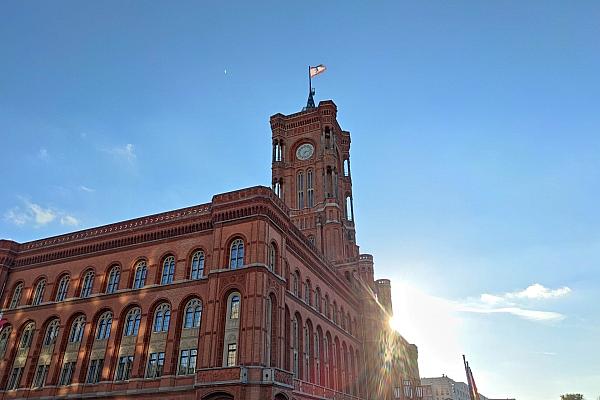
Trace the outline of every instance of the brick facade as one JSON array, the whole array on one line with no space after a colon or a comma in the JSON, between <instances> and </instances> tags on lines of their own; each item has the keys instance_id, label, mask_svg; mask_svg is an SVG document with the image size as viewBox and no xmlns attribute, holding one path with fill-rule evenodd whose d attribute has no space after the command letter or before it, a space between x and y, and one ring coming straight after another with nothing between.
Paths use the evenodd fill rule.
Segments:
<instances>
[{"instance_id":1,"label":"brick facade","mask_svg":"<svg viewBox=\"0 0 600 400\"><path fill-rule=\"evenodd\" d=\"M335 104L328 100L315 108L290 116L276 115L271 118L274 139L273 188L254 187L214 196L210 203L22 244L0 240L0 282L3 286L0 302L6 322L0 334L0 399L33 398L155 398L159 392L175 399L394 399L393 389L409 381L411 386L419 386L416 347L388 329L386 309L391 310L390 293L382 293L383 308L377 300L378 286L373 279L373 258L369 255L360 255L355 242L349 162L350 135L337 125ZM312 194L300 199L298 193L309 188L297 179L299 169L312 171ZM304 161L295 158L299 145L310 142L314 153ZM394 354L391 360L383 361L386 349ZM330 144L325 148L325 122Z\"/></svg>"}]
</instances>

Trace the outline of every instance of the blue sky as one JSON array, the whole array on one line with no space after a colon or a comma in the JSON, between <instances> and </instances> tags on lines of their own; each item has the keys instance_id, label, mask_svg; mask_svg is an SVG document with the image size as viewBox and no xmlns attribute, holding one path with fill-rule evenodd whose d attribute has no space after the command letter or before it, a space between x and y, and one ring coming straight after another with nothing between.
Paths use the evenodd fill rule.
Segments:
<instances>
[{"instance_id":1,"label":"blue sky","mask_svg":"<svg viewBox=\"0 0 600 400\"><path fill-rule=\"evenodd\" d=\"M395 308L401 331L419 346L422 376L448 375L464 381L460 355L468 354L482 394L537 400L558 398L561 393L578 391L593 399L600 395L600 212L597 207L600 196L600 6L597 2L528 1L288 2L11 2L0 5L0 138L3 193L0 197L0 237L24 241L209 201L214 193L270 182L270 114L298 112L307 99L306 65L324 63L329 70L314 80L318 100L331 98L338 104L340 124L352 133L352 167L356 221L361 251L375 254L377 276L393 279Z\"/></svg>"}]
</instances>

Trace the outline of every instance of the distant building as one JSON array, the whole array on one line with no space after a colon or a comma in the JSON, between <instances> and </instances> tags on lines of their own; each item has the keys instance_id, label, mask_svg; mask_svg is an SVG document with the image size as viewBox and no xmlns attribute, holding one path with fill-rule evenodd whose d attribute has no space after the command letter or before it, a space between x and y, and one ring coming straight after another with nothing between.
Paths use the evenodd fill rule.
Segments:
<instances>
[{"instance_id":1,"label":"distant building","mask_svg":"<svg viewBox=\"0 0 600 400\"><path fill-rule=\"evenodd\" d=\"M429 378L422 378L421 382L423 389L423 400L470 400L469 389L467 384L463 382L457 382L445 375L441 377ZM480 393L479 396L479 400L515 400L514 398L510 399L490 399ZM427 393L432 393L428 398Z\"/></svg>"},{"instance_id":2,"label":"distant building","mask_svg":"<svg viewBox=\"0 0 600 400\"><path fill-rule=\"evenodd\" d=\"M442 377L428 378L422 378L421 381L422 385L427 386L431 386L432 396L432 400L470 400L468 385L463 382L457 382L447 376L442 375Z\"/></svg>"},{"instance_id":3,"label":"distant building","mask_svg":"<svg viewBox=\"0 0 600 400\"><path fill-rule=\"evenodd\" d=\"M431 385L422 385L423 396L423 400L432 400L434 399Z\"/></svg>"}]
</instances>

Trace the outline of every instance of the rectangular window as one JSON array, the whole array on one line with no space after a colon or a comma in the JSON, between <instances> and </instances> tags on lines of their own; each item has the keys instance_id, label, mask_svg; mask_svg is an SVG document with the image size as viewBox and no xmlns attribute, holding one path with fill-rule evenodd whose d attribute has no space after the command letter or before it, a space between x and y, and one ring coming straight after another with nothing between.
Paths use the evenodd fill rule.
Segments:
<instances>
[{"instance_id":1,"label":"rectangular window","mask_svg":"<svg viewBox=\"0 0 600 400\"><path fill-rule=\"evenodd\" d=\"M237 353L237 345L238 344L234 343L228 345L227 362L227 366L234 366L236 365Z\"/></svg>"},{"instance_id":2,"label":"rectangular window","mask_svg":"<svg viewBox=\"0 0 600 400\"><path fill-rule=\"evenodd\" d=\"M118 381L127 380L129 379L133 363L133 356L120 356L119 360L115 380Z\"/></svg>"},{"instance_id":3,"label":"rectangular window","mask_svg":"<svg viewBox=\"0 0 600 400\"><path fill-rule=\"evenodd\" d=\"M313 178L313 174L312 170L307 172L307 197L308 207L311 208L314 206L314 199Z\"/></svg>"},{"instance_id":4,"label":"rectangular window","mask_svg":"<svg viewBox=\"0 0 600 400\"><path fill-rule=\"evenodd\" d=\"M240 304L239 297L235 296L233 297L231 301L230 319L239 319L240 308Z\"/></svg>"},{"instance_id":5,"label":"rectangular window","mask_svg":"<svg viewBox=\"0 0 600 400\"><path fill-rule=\"evenodd\" d=\"M299 172L297 176L297 183L298 203L298 208L300 209L304 208L304 177L302 172Z\"/></svg>"},{"instance_id":6,"label":"rectangular window","mask_svg":"<svg viewBox=\"0 0 600 400\"><path fill-rule=\"evenodd\" d=\"M90 362L90 365L88 371L86 382L89 383L97 383L100 381L101 377L104 359L95 359Z\"/></svg>"},{"instance_id":7,"label":"rectangular window","mask_svg":"<svg viewBox=\"0 0 600 400\"><path fill-rule=\"evenodd\" d=\"M18 388L19 386L20 381L23 369L24 368L13 368L6 388L8 390L14 390Z\"/></svg>"},{"instance_id":8,"label":"rectangular window","mask_svg":"<svg viewBox=\"0 0 600 400\"><path fill-rule=\"evenodd\" d=\"M394 399L401 399L401 388L399 387L394 387L393 392L394 390Z\"/></svg>"},{"instance_id":9,"label":"rectangular window","mask_svg":"<svg viewBox=\"0 0 600 400\"><path fill-rule=\"evenodd\" d=\"M150 353L149 358L146 377L152 378L159 377L162 375L163 368L164 364L164 352L159 352L155 353Z\"/></svg>"},{"instance_id":10,"label":"rectangular window","mask_svg":"<svg viewBox=\"0 0 600 400\"><path fill-rule=\"evenodd\" d=\"M33 388L40 388L44 386L49 368L49 365L40 365L37 367L32 387Z\"/></svg>"},{"instance_id":11,"label":"rectangular window","mask_svg":"<svg viewBox=\"0 0 600 400\"><path fill-rule=\"evenodd\" d=\"M180 361L179 365L178 374L182 375L193 374L195 373L196 364L197 356L197 349L188 349L184 350L181 350L180 355Z\"/></svg>"},{"instance_id":12,"label":"rectangular window","mask_svg":"<svg viewBox=\"0 0 600 400\"><path fill-rule=\"evenodd\" d=\"M75 368L76 362L68 362L63 364L63 366L60 377L59 384L61 386L70 385L72 381L73 375Z\"/></svg>"}]
</instances>

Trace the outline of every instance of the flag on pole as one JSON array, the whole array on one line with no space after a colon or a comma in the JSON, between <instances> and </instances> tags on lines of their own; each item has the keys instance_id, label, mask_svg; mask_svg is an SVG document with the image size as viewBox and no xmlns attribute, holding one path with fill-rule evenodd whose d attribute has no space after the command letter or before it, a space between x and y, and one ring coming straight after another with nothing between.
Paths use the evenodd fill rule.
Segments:
<instances>
[{"instance_id":1,"label":"flag on pole","mask_svg":"<svg viewBox=\"0 0 600 400\"><path fill-rule=\"evenodd\" d=\"M463 354L463 361L464 363L467 380L468 381L469 395L471 400L480 400L480 399L477 388L471 368L466 360L465 356Z\"/></svg>"},{"instance_id":2,"label":"flag on pole","mask_svg":"<svg viewBox=\"0 0 600 400\"><path fill-rule=\"evenodd\" d=\"M319 66L311 66L309 72L310 72L310 76L311 78L325 71L327 67L322 64L317 65Z\"/></svg>"},{"instance_id":3,"label":"flag on pole","mask_svg":"<svg viewBox=\"0 0 600 400\"><path fill-rule=\"evenodd\" d=\"M470 380L472 384L472 388L473 396L475 400L480 400L480 399L478 391L473 374L470 366L468 366L468 368L470 376Z\"/></svg>"}]
</instances>

